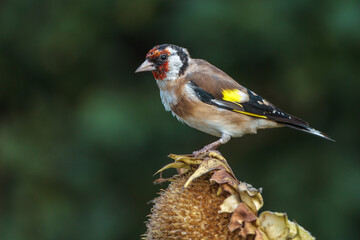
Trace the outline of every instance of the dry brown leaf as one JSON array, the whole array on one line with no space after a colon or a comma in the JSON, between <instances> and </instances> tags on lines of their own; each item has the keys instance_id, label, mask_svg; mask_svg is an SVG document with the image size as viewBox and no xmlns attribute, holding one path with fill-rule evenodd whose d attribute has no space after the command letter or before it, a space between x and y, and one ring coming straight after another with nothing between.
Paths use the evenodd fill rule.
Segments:
<instances>
[{"instance_id":1,"label":"dry brown leaf","mask_svg":"<svg viewBox=\"0 0 360 240\"><path fill-rule=\"evenodd\" d=\"M220 153L221 152L216 151L212 151L208 153L208 155L210 158L214 158L217 159L222 162L222 164L227 171L232 174L232 176L236 179L234 175L232 170L228 164L226 160Z\"/></svg>"},{"instance_id":2,"label":"dry brown leaf","mask_svg":"<svg viewBox=\"0 0 360 240\"><path fill-rule=\"evenodd\" d=\"M225 168L224 166L225 164L217 159L213 158L207 158L206 160L205 158L196 170L190 177L186 183L185 182L184 188L186 188L194 179L204 175L205 174L211 171L216 170L224 169Z\"/></svg>"},{"instance_id":3,"label":"dry brown leaf","mask_svg":"<svg viewBox=\"0 0 360 240\"><path fill-rule=\"evenodd\" d=\"M226 184L222 184L221 186L222 190L225 190L223 191L227 192L232 195L237 194L238 194L237 189L230 186L231 185Z\"/></svg>"},{"instance_id":4,"label":"dry brown leaf","mask_svg":"<svg viewBox=\"0 0 360 240\"><path fill-rule=\"evenodd\" d=\"M212 176L210 180L211 182L213 181L219 184L227 184L231 186L236 190L239 183L239 182L233 175L226 170L225 169L221 169L223 170L216 171Z\"/></svg>"},{"instance_id":5,"label":"dry brown leaf","mask_svg":"<svg viewBox=\"0 0 360 240\"><path fill-rule=\"evenodd\" d=\"M242 231L244 228L245 227L244 222L248 222L249 223L254 222L254 225L257 218L257 217L249 208L245 203L241 202L234 212L233 213L231 217L230 222L228 226L230 230L230 231L234 232L234 231L238 230ZM247 225L247 231L251 232L249 225Z\"/></svg>"},{"instance_id":6,"label":"dry brown leaf","mask_svg":"<svg viewBox=\"0 0 360 240\"><path fill-rule=\"evenodd\" d=\"M242 237L244 239L253 239L256 233L256 229L257 229L256 225L253 223L248 222L244 222L244 227L238 232L238 236Z\"/></svg>"}]
</instances>

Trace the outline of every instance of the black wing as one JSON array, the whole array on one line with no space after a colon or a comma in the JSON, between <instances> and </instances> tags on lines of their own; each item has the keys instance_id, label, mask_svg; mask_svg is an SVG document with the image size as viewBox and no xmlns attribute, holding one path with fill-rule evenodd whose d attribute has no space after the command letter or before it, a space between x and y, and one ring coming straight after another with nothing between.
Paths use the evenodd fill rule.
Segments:
<instances>
[{"instance_id":1,"label":"black wing","mask_svg":"<svg viewBox=\"0 0 360 240\"><path fill-rule=\"evenodd\" d=\"M261 118L270 120L275 121L286 126L315 135L319 136L326 139L333 141L335 141L323 133L310 127L307 122L299 118L285 112L253 92L251 90L247 89L248 100L244 102L229 101L225 100L223 95L222 98L216 97L212 94L206 91L195 83L195 81L191 81L187 84L193 89L197 96L201 101L214 106L231 111L257 118ZM221 92L228 89L221 89L220 93Z\"/></svg>"},{"instance_id":2,"label":"black wing","mask_svg":"<svg viewBox=\"0 0 360 240\"><path fill-rule=\"evenodd\" d=\"M217 98L212 93L206 91L201 87L197 85L193 80L188 83L193 90L201 101L221 108L240 113L254 117L267 119L279 122L296 124L298 125L309 126L307 122L304 121L281 110L261 97L250 90L246 88L248 100L244 102L238 101L228 101L225 96L221 94L217 94ZM225 90L233 91L235 89L219 89L219 93ZM244 89L237 89L235 90L244 91Z\"/></svg>"}]
</instances>

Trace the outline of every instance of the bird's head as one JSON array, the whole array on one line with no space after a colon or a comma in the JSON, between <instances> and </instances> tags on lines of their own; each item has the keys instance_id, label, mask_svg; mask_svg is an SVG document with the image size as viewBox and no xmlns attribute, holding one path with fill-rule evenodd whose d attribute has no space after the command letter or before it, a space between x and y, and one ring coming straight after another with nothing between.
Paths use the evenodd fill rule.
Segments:
<instances>
[{"instance_id":1,"label":"bird's head","mask_svg":"<svg viewBox=\"0 0 360 240\"><path fill-rule=\"evenodd\" d=\"M153 48L148 52L146 56L146 60L139 66L135 72L152 71L153 75L156 80L175 80L184 73L189 64L190 55L186 49L170 44L164 44L162 45L158 45Z\"/></svg>"}]
</instances>

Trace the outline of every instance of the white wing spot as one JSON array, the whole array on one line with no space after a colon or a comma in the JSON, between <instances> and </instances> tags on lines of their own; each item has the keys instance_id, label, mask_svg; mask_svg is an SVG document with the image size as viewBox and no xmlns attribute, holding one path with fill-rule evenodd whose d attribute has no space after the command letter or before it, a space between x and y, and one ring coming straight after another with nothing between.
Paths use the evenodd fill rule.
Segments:
<instances>
[{"instance_id":1,"label":"white wing spot","mask_svg":"<svg viewBox=\"0 0 360 240\"><path fill-rule=\"evenodd\" d=\"M269 102L268 102L264 99L263 98L263 103L268 106L269 106Z\"/></svg>"}]
</instances>

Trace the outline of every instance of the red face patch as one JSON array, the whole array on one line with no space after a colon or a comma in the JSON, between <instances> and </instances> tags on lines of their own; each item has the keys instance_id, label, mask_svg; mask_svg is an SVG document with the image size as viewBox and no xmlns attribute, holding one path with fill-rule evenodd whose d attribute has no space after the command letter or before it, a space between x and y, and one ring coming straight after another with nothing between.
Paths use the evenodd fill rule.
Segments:
<instances>
[{"instance_id":1,"label":"red face patch","mask_svg":"<svg viewBox=\"0 0 360 240\"><path fill-rule=\"evenodd\" d=\"M153 75L156 80L164 80L166 77L166 75L169 70L169 65L168 61L164 61L159 65L157 66L157 70L152 71ZM156 62L159 57L164 54L166 54L168 57L170 54L171 53L167 50L158 50L158 46L156 46L147 53L146 58L149 58L151 62Z\"/></svg>"},{"instance_id":2,"label":"red face patch","mask_svg":"<svg viewBox=\"0 0 360 240\"><path fill-rule=\"evenodd\" d=\"M169 69L168 66L168 62L166 62L164 63L158 67L158 70L152 71L153 75L156 80L163 80L167 77L167 73Z\"/></svg>"}]
</instances>

